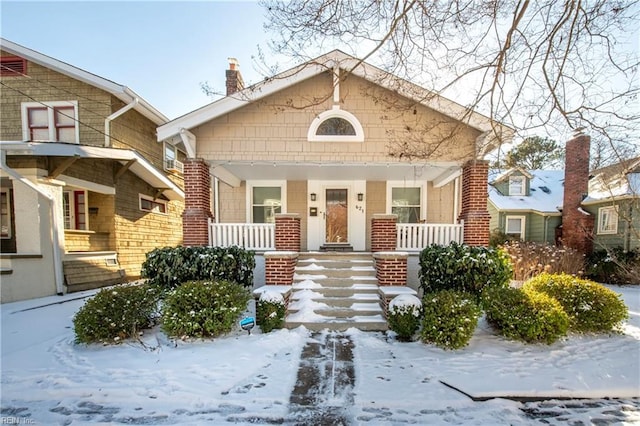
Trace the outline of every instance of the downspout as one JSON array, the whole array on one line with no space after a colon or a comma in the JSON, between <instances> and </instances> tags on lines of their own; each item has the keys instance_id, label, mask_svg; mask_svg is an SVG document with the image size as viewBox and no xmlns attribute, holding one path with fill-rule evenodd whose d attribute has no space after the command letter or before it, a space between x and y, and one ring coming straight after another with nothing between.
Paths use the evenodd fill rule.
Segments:
<instances>
[{"instance_id":1,"label":"downspout","mask_svg":"<svg viewBox=\"0 0 640 426\"><path fill-rule=\"evenodd\" d=\"M105 142L104 147L111 147L110 128L111 121L115 119L128 111L133 108L139 103L139 98L135 97L132 102L124 106L124 107L105 118Z\"/></svg>"},{"instance_id":2,"label":"downspout","mask_svg":"<svg viewBox=\"0 0 640 426\"><path fill-rule=\"evenodd\" d=\"M55 199L52 195L43 190L28 179L9 167L6 162L6 151L2 150L0 157L0 167L15 180L19 181L32 189L44 197L48 201L49 207L49 212L51 216L52 228L51 233L54 268L54 274L56 290L57 294L62 295L64 292L64 277L62 267L62 257L60 248L58 244L59 239L58 224L57 216L54 211Z\"/></svg>"}]
</instances>

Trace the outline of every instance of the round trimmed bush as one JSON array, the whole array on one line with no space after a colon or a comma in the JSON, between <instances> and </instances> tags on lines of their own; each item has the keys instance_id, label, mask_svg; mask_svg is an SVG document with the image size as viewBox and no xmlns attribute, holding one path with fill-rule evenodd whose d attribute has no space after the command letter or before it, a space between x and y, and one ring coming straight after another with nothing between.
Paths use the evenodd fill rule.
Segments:
<instances>
[{"instance_id":1,"label":"round trimmed bush","mask_svg":"<svg viewBox=\"0 0 640 426\"><path fill-rule=\"evenodd\" d=\"M279 329L284 326L285 310L285 302L283 296L278 292L267 290L261 294L256 306L256 315L257 323L265 334L275 329Z\"/></svg>"},{"instance_id":2,"label":"round trimmed bush","mask_svg":"<svg viewBox=\"0 0 640 426\"><path fill-rule=\"evenodd\" d=\"M422 341L426 343L433 343L444 349L460 349L468 344L476 328L478 318L481 312L479 307L468 293L451 290L445 290L425 295L423 299L423 316L421 336Z\"/></svg>"},{"instance_id":3,"label":"round trimmed bush","mask_svg":"<svg viewBox=\"0 0 640 426\"><path fill-rule=\"evenodd\" d=\"M223 280L221 281L191 281L185 283L168 293L164 301L162 318L163 322L163 329L169 336L192 337L216 337L232 330L238 318L245 309L250 298L250 292L237 283Z\"/></svg>"},{"instance_id":4,"label":"round trimmed bush","mask_svg":"<svg viewBox=\"0 0 640 426\"><path fill-rule=\"evenodd\" d=\"M557 300L569 316L569 324L570 330L578 332L602 332L619 331L622 322L628 318L628 310L620 295L606 287L595 282L579 278L566 274L553 274L543 273L525 282L522 289L545 293Z\"/></svg>"},{"instance_id":5,"label":"round trimmed bush","mask_svg":"<svg viewBox=\"0 0 640 426\"><path fill-rule=\"evenodd\" d=\"M566 334L569 326L569 318L558 301L543 293L508 287L506 288L493 288L488 290L484 296L483 303L485 310L487 321L505 337L530 343L536 343L541 342L551 344Z\"/></svg>"},{"instance_id":6,"label":"round trimmed bush","mask_svg":"<svg viewBox=\"0 0 640 426\"><path fill-rule=\"evenodd\" d=\"M111 343L119 343L124 339L137 336L140 330L153 326L158 315L158 306L159 294L156 289L146 284L140 285L122 285L101 290L84 304L73 318L74 330L77 343L92 343L96 342Z\"/></svg>"},{"instance_id":7,"label":"round trimmed bush","mask_svg":"<svg viewBox=\"0 0 640 426\"><path fill-rule=\"evenodd\" d=\"M388 322L390 329L397 334L398 340L405 341L411 341L413 337L420 325L422 309L422 303L416 296L407 294L402 294L397 296L390 302L388 310Z\"/></svg>"}]
</instances>

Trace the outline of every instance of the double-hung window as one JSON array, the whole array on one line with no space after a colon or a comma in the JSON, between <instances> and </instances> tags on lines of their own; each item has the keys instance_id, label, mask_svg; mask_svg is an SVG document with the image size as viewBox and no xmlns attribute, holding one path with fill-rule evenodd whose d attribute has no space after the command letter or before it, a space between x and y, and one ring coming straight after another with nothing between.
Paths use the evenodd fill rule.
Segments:
<instances>
[{"instance_id":1,"label":"double-hung window","mask_svg":"<svg viewBox=\"0 0 640 426\"><path fill-rule=\"evenodd\" d=\"M278 186L252 186L252 223L275 223L275 214L282 213L282 188Z\"/></svg>"},{"instance_id":2,"label":"double-hung window","mask_svg":"<svg viewBox=\"0 0 640 426\"><path fill-rule=\"evenodd\" d=\"M63 199L64 221L65 229L74 230L88 230L88 199L86 190L67 190L63 192Z\"/></svg>"},{"instance_id":3,"label":"double-hung window","mask_svg":"<svg viewBox=\"0 0 640 426\"><path fill-rule=\"evenodd\" d=\"M506 235L515 236L521 240L525 240L525 230L526 216L506 216L505 231Z\"/></svg>"},{"instance_id":4,"label":"double-hung window","mask_svg":"<svg viewBox=\"0 0 640 426\"><path fill-rule=\"evenodd\" d=\"M391 190L391 213L397 215L397 223L419 223L421 219L421 187L393 187Z\"/></svg>"},{"instance_id":5,"label":"double-hung window","mask_svg":"<svg viewBox=\"0 0 640 426\"><path fill-rule=\"evenodd\" d=\"M73 143L78 143L79 139L78 114L78 105L76 101L59 101L57 102L26 102L22 103L22 111L23 139L27 141L43 141Z\"/></svg>"},{"instance_id":6,"label":"double-hung window","mask_svg":"<svg viewBox=\"0 0 640 426\"><path fill-rule=\"evenodd\" d=\"M525 176L509 176L509 195L525 195Z\"/></svg>"},{"instance_id":7,"label":"double-hung window","mask_svg":"<svg viewBox=\"0 0 640 426\"><path fill-rule=\"evenodd\" d=\"M618 229L618 214L614 206L611 206L598 208L598 234L616 234Z\"/></svg>"}]
</instances>

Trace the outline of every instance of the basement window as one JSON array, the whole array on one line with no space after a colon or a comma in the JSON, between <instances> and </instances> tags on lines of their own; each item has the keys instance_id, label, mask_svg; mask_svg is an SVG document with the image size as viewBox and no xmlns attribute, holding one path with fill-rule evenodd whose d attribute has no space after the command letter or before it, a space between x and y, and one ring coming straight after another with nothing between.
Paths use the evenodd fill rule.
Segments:
<instances>
[{"instance_id":1,"label":"basement window","mask_svg":"<svg viewBox=\"0 0 640 426\"><path fill-rule=\"evenodd\" d=\"M153 213L167 214L167 203L166 201L139 194L139 200L140 210Z\"/></svg>"}]
</instances>

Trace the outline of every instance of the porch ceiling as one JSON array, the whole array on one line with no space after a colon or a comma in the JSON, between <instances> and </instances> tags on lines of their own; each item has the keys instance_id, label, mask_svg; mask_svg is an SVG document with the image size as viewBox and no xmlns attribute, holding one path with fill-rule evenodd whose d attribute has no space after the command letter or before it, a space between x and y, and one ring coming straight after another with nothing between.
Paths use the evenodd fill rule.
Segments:
<instances>
[{"instance_id":1,"label":"porch ceiling","mask_svg":"<svg viewBox=\"0 0 640 426\"><path fill-rule=\"evenodd\" d=\"M212 173L221 180L233 186L237 186L238 181L255 180L354 180L385 181L389 180L424 181L445 180L447 176L459 173L461 165L455 162L425 163L391 163L387 164L375 163L290 163L268 162L226 162L211 165ZM234 183L229 175L237 179Z\"/></svg>"}]
</instances>

